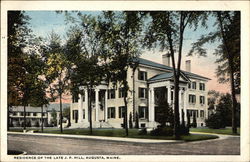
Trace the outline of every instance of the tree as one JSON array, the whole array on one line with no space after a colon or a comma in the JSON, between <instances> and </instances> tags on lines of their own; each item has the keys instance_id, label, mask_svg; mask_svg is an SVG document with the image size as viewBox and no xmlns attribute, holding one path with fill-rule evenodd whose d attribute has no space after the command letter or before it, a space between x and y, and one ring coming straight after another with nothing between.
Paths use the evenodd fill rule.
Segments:
<instances>
[{"instance_id":1,"label":"tree","mask_svg":"<svg viewBox=\"0 0 250 162\"><path fill-rule=\"evenodd\" d=\"M158 106L156 110L157 115L156 116L155 120L157 121L155 122L159 122L161 127L166 127L166 123L169 123L170 127L174 128L173 127L174 123L174 119L173 116L174 118L173 109L169 106L166 96L166 90L164 89L162 89L158 91Z\"/></svg>"},{"instance_id":2,"label":"tree","mask_svg":"<svg viewBox=\"0 0 250 162\"><path fill-rule=\"evenodd\" d=\"M73 94L84 93L76 87L85 86L87 91L88 97L88 103L90 130L90 134L92 134L92 100L91 96L94 87L100 85L101 81L105 80L106 74L104 68L106 56L105 58L104 53L104 49L101 43L101 37L102 33L100 31L99 23L96 17L88 15L83 15L79 13L80 25L75 25L68 33L68 39L66 45L65 53L67 58L71 64L71 72L69 76L71 83L71 93Z\"/></svg>"},{"instance_id":3,"label":"tree","mask_svg":"<svg viewBox=\"0 0 250 162\"><path fill-rule=\"evenodd\" d=\"M179 81L181 73L181 68L182 50L184 37L184 33L187 26L192 27L196 29L200 20L202 23L207 19L206 14L202 14L202 12L188 11L152 11L150 12L144 12L149 14L152 20L149 24L149 26L145 36L144 43L145 47L150 49L154 47L159 46L162 51L166 51L170 54L171 58L174 78L174 97L175 101L174 106L174 132L175 138L179 138L179 129L180 125L179 112ZM177 60L174 58L177 53Z\"/></svg>"},{"instance_id":4,"label":"tree","mask_svg":"<svg viewBox=\"0 0 250 162\"><path fill-rule=\"evenodd\" d=\"M191 124L190 126L190 115L191 114L187 113L187 128L190 128Z\"/></svg>"},{"instance_id":5,"label":"tree","mask_svg":"<svg viewBox=\"0 0 250 162\"><path fill-rule=\"evenodd\" d=\"M51 116L52 116L52 120L51 123L55 126L57 126L58 122L57 124L57 113L55 109L52 109Z\"/></svg>"},{"instance_id":6,"label":"tree","mask_svg":"<svg viewBox=\"0 0 250 162\"><path fill-rule=\"evenodd\" d=\"M103 13L103 17L101 20L101 30L103 34L104 32L103 39L102 38L105 49L109 63L106 70L109 72L108 77L108 81L112 81L115 86L120 86L123 90L124 94L123 97L125 108L125 122L126 134L128 137L128 112L127 107L129 98L128 97L129 87L127 79L127 73L129 68L134 67L134 61L140 53L139 42L140 34L142 30L141 25L141 18L139 12L130 11L118 12L113 12L109 11Z\"/></svg>"},{"instance_id":7,"label":"tree","mask_svg":"<svg viewBox=\"0 0 250 162\"><path fill-rule=\"evenodd\" d=\"M196 115L193 116L193 121L192 125L195 129L197 126Z\"/></svg>"},{"instance_id":8,"label":"tree","mask_svg":"<svg viewBox=\"0 0 250 162\"><path fill-rule=\"evenodd\" d=\"M203 46L207 43L214 43L219 41L219 44L214 54L219 57L216 62L219 64L217 71L218 81L221 83L226 83L230 82L230 86L232 101L232 131L235 135L237 132L237 126L236 112L237 106L236 93L240 92L240 11L216 11L210 13L216 18L215 25L217 26L217 30L206 35L201 36L196 43L194 43L189 55L191 55L195 52L201 54L205 55L206 51Z\"/></svg>"},{"instance_id":9,"label":"tree","mask_svg":"<svg viewBox=\"0 0 250 162\"><path fill-rule=\"evenodd\" d=\"M132 129L133 127L132 117L132 113L130 111L129 120L129 128Z\"/></svg>"},{"instance_id":10,"label":"tree","mask_svg":"<svg viewBox=\"0 0 250 162\"><path fill-rule=\"evenodd\" d=\"M63 51L63 49L61 41L60 36L53 31L52 31L49 36L49 42L48 47L44 54L47 66L45 77L46 75L46 82L50 83L49 87L52 101L59 97L60 109L60 130L61 134L63 132L62 125L62 119L63 121L62 112L62 96L66 89L68 84L68 80L67 76L69 67L69 63Z\"/></svg>"},{"instance_id":11,"label":"tree","mask_svg":"<svg viewBox=\"0 0 250 162\"><path fill-rule=\"evenodd\" d=\"M137 128L138 130L139 126L139 119L138 112L136 110L135 117L135 128Z\"/></svg>"},{"instance_id":12,"label":"tree","mask_svg":"<svg viewBox=\"0 0 250 162\"><path fill-rule=\"evenodd\" d=\"M22 81L22 79L25 74L25 70L23 66L24 60L23 55L25 55L23 51L27 44L27 41L26 41L29 36L30 32L30 30L27 25L28 25L29 17L25 15L24 11L8 11L7 15L8 29L8 36L7 41L8 45L7 49L8 55L8 82L7 86L8 92L8 102L7 109L8 107L7 116L8 120L7 121L7 128L9 131L9 115L10 107L18 105L21 105L20 96L21 91L19 87Z\"/></svg>"}]
</instances>

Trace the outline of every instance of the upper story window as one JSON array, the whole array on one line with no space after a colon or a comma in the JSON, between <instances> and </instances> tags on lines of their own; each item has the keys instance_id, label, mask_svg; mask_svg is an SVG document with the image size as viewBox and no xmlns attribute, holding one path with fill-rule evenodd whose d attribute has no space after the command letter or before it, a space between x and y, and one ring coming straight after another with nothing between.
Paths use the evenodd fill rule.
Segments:
<instances>
[{"instance_id":1,"label":"upper story window","mask_svg":"<svg viewBox=\"0 0 250 162\"><path fill-rule=\"evenodd\" d=\"M13 112L13 116L17 116L17 112Z\"/></svg>"},{"instance_id":2,"label":"upper story window","mask_svg":"<svg viewBox=\"0 0 250 162\"><path fill-rule=\"evenodd\" d=\"M196 103L196 96L191 94L189 96L189 103Z\"/></svg>"},{"instance_id":3,"label":"upper story window","mask_svg":"<svg viewBox=\"0 0 250 162\"><path fill-rule=\"evenodd\" d=\"M115 107L109 107L108 110L108 118L115 118Z\"/></svg>"},{"instance_id":4,"label":"upper story window","mask_svg":"<svg viewBox=\"0 0 250 162\"><path fill-rule=\"evenodd\" d=\"M187 114L188 113L190 117L195 117L193 116L198 117L198 110L187 110Z\"/></svg>"},{"instance_id":5,"label":"upper story window","mask_svg":"<svg viewBox=\"0 0 250 162\"><path fill-rule=\"evenodd\" d=\"M147 72L143 71L139 71L138 74L138 80L142 80L146 81L147 79Z\"/></svg>"},{"instance_id":6,"label":"upper story window","mask_svg":"<svg viewBox=\"0 0 250 162\"><path fill-rule=\"evenodd\" d=\"M20 116L24 116L24 112L22 112L21 111Z\"/></svg>"},{"instance_id":7,"label":"upper story window","mask_svg":"<svg viewBox=\"0 0 250 162\"><path fill-rule=\"evenodd\" d=\"M188 88L191 89L191 83L188 83Z\"/></svg>"},{"instance_id":8,"label":"upper story window","mask_svg":"<svg viewBox=\"0 0 250 162\"><path fill-rule=\"evenodd\" d=\"M114 99L115 97L115 89L109 89L108 92L108 99Z\"/></svg>"},{"instance_id":9,"label":"upper story window","mask_svg":"<svg viewBox=\"0 0 250 162\"><path fill-rule=\"evenodd\" d=\"M26 112L26 116L30 116L30 112Z\"/></svg>"},{"instance_id":10,"label":"upper story window","mask_svg":"<svg viewBox=\"0 0 250 162\"><path fill-rule=\"evenodd\" d=\"M199 86L199 90L205 91L205 84L204 83L200 83Z\"/></svg>"},{"instance_id":11,"label":"upper story window","mask_svg":"<svg viewBox=\"0 0 250 162\"><path fill-rule=\"evenodd\" d=\"M125 89L123 88L119 88L119 98L121 98L125 96L127 97L125 91Z\"/></svg>"},{"instance_id":12,"label":"upper story window","mask_svg":"<svg viewBox=\"0 0 250 162\"><path fill-rule=\"evenodd\" d=\"M34 111L33 116L37 116L37 112L36 114Z\"/></svg>"},{"instance_id":13,"label":"upper story window","mask_svg":"<svg viewBox=\"0 0 250 162\"><path fill-rule=\"evenodd\" d=\"M205 104L205 97L204 96L200 96L200 104Z\"/></svg>"},{"instance_id":14,"label":"upper story window","mask_svg":"<svg viewBox=\"0 0 250 162\"><path fill-rule=\"evenodd\" d=\"M125 116L125 107L124 106L120 106L119 109L119 118L124 118Z\"/></svg>"},{"instance_id":15,"label":"upper story window","mask_svg":"<svg viewBox=\"0 0 250 162\"><path fill-rule=\"evenodd\" d=\"M196 89L196 82L192 82L192 89Z\"/></svg>"},{"instance_id":16,"label":"upper story window","mask_svg":"<svg viewBox=\"0 0 250 162\"><path fill-rule=\"evenodd\" d=\"M139 98L146 98L147 96L147 92L146 88L140 88L139 86Z\"/></svg>"}]
</instances>

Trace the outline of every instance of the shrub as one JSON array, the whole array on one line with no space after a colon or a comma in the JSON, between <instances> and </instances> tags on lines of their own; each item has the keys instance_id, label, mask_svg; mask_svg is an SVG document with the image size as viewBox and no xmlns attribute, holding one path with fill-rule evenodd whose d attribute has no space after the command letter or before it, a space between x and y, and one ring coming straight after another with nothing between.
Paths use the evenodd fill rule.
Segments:
<instances>
[{"instance_id":1,"label":"shrub","mask_svg":"<svg viewBox=\"0 0 250 162\"><path fill-rule=\"evenodd\" d=\"M184 125L185 126L181 125L179 130L179 134L182 135L189 135L189 127Z\"/></svg>"},{"instance_id":2,"label":"shrub","mask_svg":"<svg viewBox=\"0 0 250 162\"><path fill-rule=\"evenodd\" d=\"M150 132L150 135L155 136L173 136L173 128L172 128L168 126L164 127L158 127Z\"/></svg>"},{"instance_id":3,"label":"shrub","mask_svg":"<svg viewBox=\"0 0 250 162\"><path fill-rule=\"evenodd\" d=\"M193 120L192 126L195 128L197 127L196 115L194 115Z\"/></svg>"},{"instance_id":4,"label":"shrub","mask_svg":"<svg viewBox=\"0 0 250 162\"><path fill-rule=\"evenodd\" d=\"M135 128L137 128L138 130L139 126L139 119L138 112L136 112L135 124Z\"/></svg>"},{"instance_id":5,"label":"shrub","mask_svg":"<svg viewBox=\"0 0 250 162\"><path fill-rule=\"evenodd\" d=\"M28 120L26 125L27 127L31 127L31 122L32 121Z\"/></svg>"},{"instance_id":6,"label":"shrub","mask_svg":"<svg viewBox=\"0 0 250 162\"><path fill-rule=\"evenodd\" d=\"M35 127L39 127L39 122L37 120L35 123Z\"/></svg>"},{"instance_id":7,"label":"shrub","mask_svg":"<svg viewBox=\"0 0 250 162\"><path fill-rule=\"evenodd\" d=\"M138 135L147 135L147 129L146 128L142 128L138 133Z\"/></svg>"},{"instance_id":8,"label":"shrub","mask_svg":"<svg viewBox=\"0 0 250 162\"><path fill-rule=\"evenodd\" d=\"M206 122L206 125L208 128L217 129L221 128L225 128L225 125L221 118L221 115L219 113L215 113L215 114L210 115L208 119L204 122Z\"/></svg>"}]
</instances>

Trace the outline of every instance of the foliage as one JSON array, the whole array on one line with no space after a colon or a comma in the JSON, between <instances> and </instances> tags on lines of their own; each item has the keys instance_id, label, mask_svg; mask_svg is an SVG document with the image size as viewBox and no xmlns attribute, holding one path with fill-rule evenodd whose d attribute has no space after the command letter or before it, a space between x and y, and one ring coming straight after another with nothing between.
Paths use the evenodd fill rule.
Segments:
<instances>
[{"instance_id":1,"label":"foliage","mask_svg":"<svg viewBox=\"0 0 250 162\"><path fill-rule=\"evenodd\" d=\"M57 126L57 113L55 109L52 109L51 115L52 117L51 123L55 126Z\"/></svg>"},{"instance_id":2,"label":"foliage","mask_svg":"<svg viewBox=\"0 0 250 162\"><path fill-rule=\"evenodd\" d=\"M155 136L173 136L174 134L173 135L174 131L173 133L173 128L169 127L170 126L162 127L158 126L158 127L150 132L150 135Z\"/></svg>"},{"instance_id":3,"label":"foliage","mask_svg":"<svg viewBox=\"0 0 250 162\"><path fill-rule=\"evenodd\" d=\"M138 135L147 135L147 129L146 128L142 128L138 133Z\"/></svg>"},{"instance_id":4,"label":"foliage","mask_svg":"<svg viewBox=\"0 0 250 162\"><path fill-rule=\"evenodd\" d=\"M204 50L203 55L207 53L203 46L207 43L213 43L219 40L219 44L217 48L214 53L218 58L215 62L219 64L216 72L218 79L219 83L226 83L230 82L231 89L232 105L232 130L236 135L237 131L236 127L237 123L236 114L237 105L236 94L240 94L240 40L241 42L240 35L240 11L215 11L210 13L216 18L215 25L218 29L206 35L201 36L201 37L197 42L193 43L193 46L189 53L190 56L195 52L201 55L200 49Z\"/></svg>"},{"instance_id":5,"label":"foliage","mask_svg":"<svg viewBox=\"0 0 250 162\"><path fill-rule=\"evenodd\" d=\"M196 114L195 116L194 114L192 125L192 127L196 128L197 126Z\"/></svg>"},{"instance_id":6,"label":"foliage","mask_svg":"<svg viewBox=\"0 0 250 162\"><path fill-rule=\"evenodd\" d=\"M135 128L139 129L139 116L137 111L136 110L135 119Z\"/></svg>"},{"instance_id":7,"label":"foliage","mask_svg":"<svg viewBox=\"0 0 250 162\"><path fill-rule=\"evenodd\" d=\"M144 12L145 14L149 14L152 20L149 24L149 26L146 32L144 42L145 47L151 49L159 46L161 51L165 51L170 54L172 62L173 71L174 79L174 97L175 101L174 106L174 132L176 138L179 138L179 134L178 134L180 126L179 111L179 79L181 74L180 69L181 65L182 51L184 37L184 33L187 26L195 30L201 21L201 25L205 26L205 20L207 19L207 15L203 12L191 11L151 11L149 12ZM175 58L177 54L177 60Z\"/></svg>"},{"instance_id":8,"label":"foliage","mask_svg":"<svg viewBox=\"0 0 250 162\"><path fill-rule=\"evenodd\" d=\"M208 128L217 129L221 128L225 128L225 125L222 119L220 114L219 113L215 113L215 114L210 115L206 121L206 125Z\"/></svg>"},{"instance_id":9,"label":"foliage","mask_svg":"<svg viewBox=\"0 0 250 162\"><path fill-rule=\"evenodd\" d=\"M168 102L165 96L166 90L165 92L163 88L161 91L160 89L159 96L158 94L159 98L157 110L157 115L155 119L156 122L160 123L161 127L165 127L167 122L168 123L169 123L171 128L172 126L173 128L174 120L173 109L169 106Z\"/></svg>"}]
</instances>

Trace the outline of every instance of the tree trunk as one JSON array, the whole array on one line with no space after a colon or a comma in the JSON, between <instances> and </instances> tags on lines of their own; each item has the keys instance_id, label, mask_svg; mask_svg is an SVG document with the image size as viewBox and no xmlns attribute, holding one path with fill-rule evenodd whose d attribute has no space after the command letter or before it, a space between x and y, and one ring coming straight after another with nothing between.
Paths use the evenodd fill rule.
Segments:
<instances>
[{"instance_id":1,"label":"tree trunk","mask_svg":"<svg viewBox=\"0 0 250 162\"><path fill-rule=\"evenodd\" d=\"M43 133L43 104L41 107L41 130Z\"/></svg>"},{"instance_id":2,"label":"tree trunk","mask_svg":"<svg viewBox=\"0 0 250 162\"><path fill-rule=\"evenodd\" d=\"M60 97L60 132L63 133L62 124L63 117L62 114L62 94L60 89L59 99Z\"/></svg>"},{"instance_id":3,"label":"tree trunk","mask_svg":"<svg viewBox=\"0 0 250 162\"><path fill-rule=\"evenodd\" d=\"M124 119L125 117L124 123L125 121L124 125L125 123L124 127L126 132L126 136L128 136L129 135L128 130L128 116L127 101L127 94L128 88L127 81L123 82L125 83L124 86L124 97L123 97L125 108L125 114Z\"/></svg>"},{"instance_id":4,"label":"tree trunk","mask_svg":"<svg viewBox=\"0 0 250 162\"><path fill-rule=\"evenodd\" d=\"M26 105L24 103L24 130L26 130Z\"/></svg>"},{"instance_id":5,"label":"tree trunk","mask_svg":"<svg viewBox=\"0 0 250 162\"><path fill-rule=\"evenodd\" d=\"M93 134L92 125L92 106L91 108L92 101L91 97L92 91L92 85L90 85L90 89L88 88L87 87L88 91L88 100L89 100L88 104L89 112L89 116L90 130L90 134L92 135Z\"/></svg>"},{"instance_id":6,"label":"tree trunk","mask_svg":"<svg viewBox=\"0 0 250 162\"><path fill-rule=\"evenodd\" d=\"M232 130L233 134L237 134L237 127L236 112L237 102L235 92L234 74L233 62L233 58L230 53L228 49L228 44L224 31L223 23L222 21L221 12L219 11L218 10L217 15L220 26L221 33L225 51L226 53L229 65L230 81L231 90L232 104Z\"/></svg>"}]
</instances>

